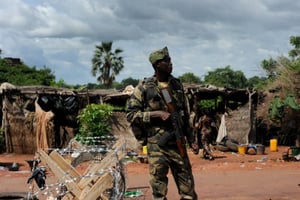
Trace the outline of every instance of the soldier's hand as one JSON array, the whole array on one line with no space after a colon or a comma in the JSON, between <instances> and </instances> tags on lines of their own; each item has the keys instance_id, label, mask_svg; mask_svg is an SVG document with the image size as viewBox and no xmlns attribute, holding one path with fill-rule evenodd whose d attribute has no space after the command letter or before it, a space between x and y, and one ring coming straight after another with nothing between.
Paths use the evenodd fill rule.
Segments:
<instances>
[{"instance_id":1,"label":"soldier's hand","mask_svg":"<svg viewBox=\"0 0 300 200\"><path fill-rule=\"evenodd\" d=\"M165 111L151 111L151 117L158 117L162 119L164 122L166 120L170 117L170 113Z\"/></svg>"}]
</instances>

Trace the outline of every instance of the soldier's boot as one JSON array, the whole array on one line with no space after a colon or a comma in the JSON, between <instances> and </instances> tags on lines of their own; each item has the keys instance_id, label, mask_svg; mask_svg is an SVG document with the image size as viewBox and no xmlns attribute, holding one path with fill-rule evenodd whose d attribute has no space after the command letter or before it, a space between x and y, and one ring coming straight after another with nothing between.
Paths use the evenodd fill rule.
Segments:
<instances>
[{"instance_id":1,"label":"soldier's boot","mask_svg":"<svg viewBox=\"0 0 300 200\"><path fill-rule=\"evenodd\" d=\"M181 196L180 200L198 200L197 194L195 192L193 196L187 195Z\"/></svg>"}]
</instances>

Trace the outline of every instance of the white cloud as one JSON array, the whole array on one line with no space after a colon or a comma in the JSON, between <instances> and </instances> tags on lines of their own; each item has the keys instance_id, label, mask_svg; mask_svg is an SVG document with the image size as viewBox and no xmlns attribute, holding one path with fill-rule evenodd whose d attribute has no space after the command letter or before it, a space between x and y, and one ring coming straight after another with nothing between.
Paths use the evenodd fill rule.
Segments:
<instances>
[{"instance_id":1,"label":"white cloud","mask_svg":"<svg viewBox=\"0 0 300 200\"><path fill-rule=\"evenodd\" d=\"M170 0L161 1L155 0L107 0L53 0L49 1L45 0L36 1L32 0L0 0L0 47L2 51L2 57L20 57L27 65L41 67L46 66L51 68L55 73L57 79L62 79L71 84L83 84L96 81L96 77L91 76L91 60L96 44L110 40L114 42L113 48L120 48L124 50L123 55L125 63L125 68L117 78L118 82L128 77L137 78L153 75L153 70L148 60L149 53L154 50L168 45L174 67L174 75L181 75L187 72L191 72L200 77L209 71L229 65L235 70L242 70L246 76L262 75L260 68L260 62L264 59L281 55L287 53L290 48L289 37L293 35L299 35L300 29L297 25L300 20L300 2L291 0L282 1L278 0L190 0L186 1Z\"/></svg>"}]
</instances>

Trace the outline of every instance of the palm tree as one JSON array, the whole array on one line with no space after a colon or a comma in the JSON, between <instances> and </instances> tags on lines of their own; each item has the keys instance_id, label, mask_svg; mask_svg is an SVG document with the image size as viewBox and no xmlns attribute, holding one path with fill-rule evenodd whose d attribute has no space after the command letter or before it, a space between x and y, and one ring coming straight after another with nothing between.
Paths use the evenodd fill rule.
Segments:
<instances>
[{"instance_id":1,"label":"palm tree","mask_svg":"<svg viewBox=\"0 0 300 200\"><path fill-rule=\"evenodd\" d=\"M92 75L95 76L99 73L100 74L97 79L98 82L106 86L106 88L111 88L112 84L116 77L124 67L124 63L123 59L119 54L123 52L123 50L118 48L113 52L112 51L112 47L113 41L108 41L110 42L102 42L101 45L96 45L96 47L93 58L92 59Z\"/></svg>"}]
</instances>

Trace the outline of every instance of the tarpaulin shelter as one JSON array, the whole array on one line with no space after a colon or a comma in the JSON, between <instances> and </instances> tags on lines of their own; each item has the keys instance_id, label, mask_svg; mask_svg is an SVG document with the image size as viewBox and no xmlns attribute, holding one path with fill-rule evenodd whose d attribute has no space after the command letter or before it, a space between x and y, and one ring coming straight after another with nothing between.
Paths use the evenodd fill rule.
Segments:
<instances>
[{"instance_id":1,"label":"tarpaulin shelter","mask_svg":"<svg viewBox=\"0 0 300 200\"><path fill-rule=\"evenodd\" d=\"M237 89L233 88L217 87L212 85L202 84L189 84L185 83L184 86L186 94L190 96L194 104L198 101L209 99L211 100L215 100L215 110L212 112L216 112L219 117L218 122L219 120L218 126L222 125L221 124L221 118L224 117L223 122L226 126L218 127L223 129L223 134L226 130L226 134L231 138L242 144L255 143L256 141L256 115L255 115L257 103L257 91L250 89ZM194 105L194 112L198 112L196 107ZM217 101L220 97L223 101ZM226 116L222 115L226 114Z\"/></svg>"},{"instance_id":2,"label":"tarpaulin shelter","mask_svg":"<svg viewBox=\"0 0 300 200\"><path fill-rule=\"evenodd\" d=\"M63 148L73 136L78 127L77 119L76 118L82 108L83 109L87 104L94 103L105 103L104 97L111 95L120 93L119 91L112 89L110 90L106 89L84 90L79 91L63 88L56 88L44 86L15 86L8 83L3 83L1 86L0 95L1 103L1 119L1 133L5 138L6 152L23 153L34 153L38 147L49 148ZM128 96L128 94L120 95L119 100L114 100L118 97L112 98L108 98L106 102L110 103L112 99L116 102L124 102L123 96Z\"/></svg>"}]
</instances>

